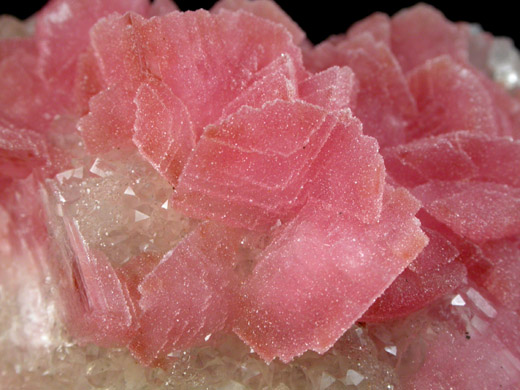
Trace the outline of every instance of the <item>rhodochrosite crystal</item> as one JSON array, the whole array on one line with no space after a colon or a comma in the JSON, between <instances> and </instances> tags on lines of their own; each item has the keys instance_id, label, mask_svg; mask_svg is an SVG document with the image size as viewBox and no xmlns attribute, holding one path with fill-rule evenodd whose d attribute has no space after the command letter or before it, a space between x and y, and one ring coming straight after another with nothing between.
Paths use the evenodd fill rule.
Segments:
<instances>
[{"instance_id":1,"label":"rhodochrosite crystal","mask_svg":"<svg viewBox=\"0 0 520 390\"><path fill-rule=\"evenodd\" d=\"M310 44L303 30L272 0L219 0L211 10L182 12L169 0L52 0L28 22L0 16L0 368L0 389L313 389L317 390L364 389L519 389L520 378L520 55L508 39L496 38L468 23L453 23L424 3L390 16L378 12L353 25L345 34L331 37L317 45Z\"/></svg>"}]
</instances>

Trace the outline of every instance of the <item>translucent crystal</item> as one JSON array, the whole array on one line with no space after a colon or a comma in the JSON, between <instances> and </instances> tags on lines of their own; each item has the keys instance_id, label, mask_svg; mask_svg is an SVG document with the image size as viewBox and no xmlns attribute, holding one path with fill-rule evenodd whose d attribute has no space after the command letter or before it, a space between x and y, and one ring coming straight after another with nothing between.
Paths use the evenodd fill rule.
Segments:
<instances>
[{"instance_id":1,"label":"translucent crystal","mask_svg":"<svg viewBox=\"0 0 520 390\"><path fill-rule=\"evenodd\" d=\"M365 377L357 371L350 369L349 371L348 369L346 376L345 383L349 385L353 385L357 387L364 379Z\"/></svg>"},{"instance_id":2,"label":"translucent crystal","mask_svg":"<svg viewBox=\"0 0 520 390\"><path fill-rule=\"evenodd\" d=\"M510 38L500 37L494 39L490 51L488 61L488 65L491 70L494 79L506 87L507 89L512 90L520 87L520 53L515 47L513 42Z\"/></svg>"},{"instance_id":3,"label":"translucent crystal","mask_svg":"<svg viewBox=\"0 0 520 390\"><path fill-rule=\"evenodd\" d=\"M394 356L398 355L397 354L397 347L395 346L388 346L384 348L385 351Z\"/></svg>"},{"instance_id":4,"label":"translucent crystal","mask_svg":"<svg viewBox=\"0 0 520 390\"><path fill-rule=\"evenodd\" d=\"M227 390L516 389L520 381L520 332L515 287L518 257L520 182L518 178L520 55L509 38L494 38L478 27L451 23L438 11L423 4L395 15L373 14L345 33L314 46L273 1L222 0L209 12L178 13L171 0L125 0L101 1L53 0L36 16L37 34L33 37L35 22L0 16L0 338L0 389L65 390ZM426 262L416 257L427 243L421 230L433 229L447 241ZM396 309L384 319L367 318L365 311L387 293ZM151 360L143 362L132 343L147 332L152 335L144 344L158 343ZM293 339L300 324L302 337L292 355L283 356L274 344ZM247 287L262 271L262 258L271 272L257 283L267 294L255 296ZM241 310L252 301L268 304L250 307L248 314L268 313L255 328ZM397 176L388 157L389 145L403 148ZM320 201L314 220L301 218L301 206ZM356 313L346 323L322 314L322 307L338 315ZM271 357L261 356L261 346L275 347ZM367 235L374 223L385 227ZM171 339L187 341L180 348ZM481 198L490 199L482 212ZM341 290L355 279L354 288ZM421 305L406 306L415 298Z\"/></svg>"},{"instance_id":5,"label":"translucent crystal","mask_svg":"<svg viewBox=\"0 0 520 390\"><path fill-rule=\"evenodd\" d=\"M65 171L56 175L55 180L48 180L47 184L61 210L58 214L66 213L70 217L78 221L79 228L91 249L98 249L105 253L114 265L121 264L144 251L153 253L159 257L171 249L191 228L192 224L189 219L167 207L168 199L172 192L172 188L162 177L137 155L130 155L123 161L111 160L109 156L97 157L90 161L87 156L84 161L77 162L90 167L86 173L82 166Z\"/></svg>"},{"instance_id":6,"label":"translucent crystal","mask_svg":"<svg viewBox=\"0 0 520 390\"><path fill-rule=\"evenodd\" d=\"M454 306L464 306L465 304L465 302L461 295L457 294L451 301L451 304Z\"/></svg>"},{"instance_id":7,"label":"translucent crystal","mask_svg":"<svg viewBox=\"0 0 520 390\"><path fill-rule=\"evenodd\" d=\"M491 318L496 317L497 313L496 309L478 292L474 288L469 288L466 294L481 311L487 316Z\"/></svg>"}]
</instances>

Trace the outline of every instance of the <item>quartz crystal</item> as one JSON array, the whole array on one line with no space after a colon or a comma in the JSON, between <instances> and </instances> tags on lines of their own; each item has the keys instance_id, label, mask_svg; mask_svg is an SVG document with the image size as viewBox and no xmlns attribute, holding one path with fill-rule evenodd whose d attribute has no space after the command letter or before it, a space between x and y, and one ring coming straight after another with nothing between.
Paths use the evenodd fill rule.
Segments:
<instances>
[{"instance_id":1,"label":"quartz crystal","mask_svg":"<svg viewBox=\"0 0 520 390\"><path fill-rule=\"evenodd\" d=\"M219 0L211 10L181 12L171 0L53 0L27 21L0 16L0 368L0 389L93 389L338 390L519 389L520 383L520 55L510 39L493 36L474 24L450 22L435 8L422 3L391 16L378 12L352 25L347 31L313 46L302 29L272 0Z\"/></svg>"}]
</instances>

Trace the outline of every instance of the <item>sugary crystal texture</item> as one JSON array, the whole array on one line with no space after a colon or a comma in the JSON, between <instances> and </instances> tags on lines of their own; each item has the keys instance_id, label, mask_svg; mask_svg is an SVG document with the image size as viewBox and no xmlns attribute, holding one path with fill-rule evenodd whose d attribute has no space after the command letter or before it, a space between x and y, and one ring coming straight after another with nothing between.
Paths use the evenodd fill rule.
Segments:
<instances>
[{"instance_id":1,"label":"sugary crystal texture","mask_svg":"<svg viewBox=\"0 0 520 390\"><path fill-rule=\"evenodd\" d=\"M95 0L52 0L26 23L0 16L0 314L0 382L8 388L277 389L519 389L520 371L520 55L511 42L465 23L452 23L431 6L420 4L391 16L377 12L316 46L307 40L305 33L273 0L221 0L209 11L181 12L171 0Z\"/></svg>"}]
</instances>

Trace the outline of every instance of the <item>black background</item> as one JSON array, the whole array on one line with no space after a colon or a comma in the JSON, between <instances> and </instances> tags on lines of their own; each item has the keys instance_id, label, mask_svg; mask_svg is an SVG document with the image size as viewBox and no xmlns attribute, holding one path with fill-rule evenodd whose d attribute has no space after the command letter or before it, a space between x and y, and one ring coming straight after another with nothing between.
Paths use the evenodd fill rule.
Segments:
<instances>
[{"instance_id":1,"label":"black background","mask_svg":"<svg viewBox=\"0 0 520 390\"><path fill-rule=\"evenodd\" d=\"M365 17L376 11L386 12L391 15L403 8L414 5L416 1L389 0L380 2L365 0L322 0L318 1L286 0L278 0L278 4L300 25L314 43L318 43L329 35L345 32L352 23ZM497 1L465 2L454 0L450 1L429 1L430 4L440 9L450 20L476 22L482 25L484 29L496 35L509 36L515 40L517 47L520 46L520 16L516 10L511 7L514 2ZM24 18L35 12L45 4L45 0L30 1L18 0L0 0L0 13L8 13ZM180 0L176 2L183 11L189 9L210 8L216 0Z\"/></svg>"}]
</instances>

